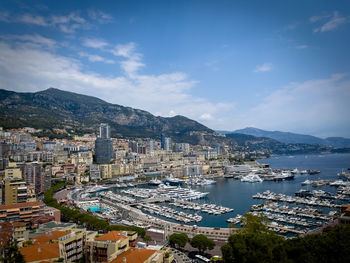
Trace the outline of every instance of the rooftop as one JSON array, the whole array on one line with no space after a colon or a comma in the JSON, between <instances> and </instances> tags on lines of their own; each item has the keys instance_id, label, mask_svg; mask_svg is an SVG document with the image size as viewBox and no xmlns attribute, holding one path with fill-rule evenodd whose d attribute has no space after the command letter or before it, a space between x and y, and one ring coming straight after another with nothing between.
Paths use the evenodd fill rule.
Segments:
<instances>
[{"instance_id":1,"label":"rooftop","mask_svg":"<svg viewBox=\"0 0 350 263\"><path fill-rule=\"evenodd\" d=\"M40 202L28 202L26 203L9 204L7 205L0 205L0 210L11 209L27 207L34 206L44 206L44 203Z\"/></svg>"},{"instance_id":2,"label":"rooftop","mask_svg":"<svg viewBox=\"0 0 350 263\"><path fill-rule=\"evenodd\" d=\"M124 231L111 231L103 235L96 238L94 239L97 241L118 241L118 240L127 238L127 234L130 232Z\"/></svg>"},{"instance_id":3,"label":"rooftop","mask_svg":"<svg viewBox=\"0 0 350 263\"><path fill-rule=\"evenodd\" d=\"M43 244L35 244L31 246L25 247L23 247L19 249L21 254L23 255L26 262L39 261L39 260L52 259L58 258L60 257L59 248L59 244L57 243L45 243Z\"/></svg>"},{"instance_id":4,"label":"rooftop","mask_svg":"<svg viewBox=\"0 0 350 263\"><path fill-rule=\"evenodd\" d=\"M120 255L115 259L110 263L122 263L127 262L138 263L142 263L144 262L151 257L156 253L156 250L143 249L135 248L130 248L130 249ZM122 259L125 258L125 260Z\"/></svg>"},{"instance_id":5,"label":"rooftop","mask_svg":"<svg viewBox=\"0 0 350 263\"><path fill-rule=\"evenodd\" d=\"M52 232L36 237L35 240L38 243L46 243L52 240L56 240L61 237L67 235L71 233L71 231L52 231Z\"/></svg>"}]
</instances>

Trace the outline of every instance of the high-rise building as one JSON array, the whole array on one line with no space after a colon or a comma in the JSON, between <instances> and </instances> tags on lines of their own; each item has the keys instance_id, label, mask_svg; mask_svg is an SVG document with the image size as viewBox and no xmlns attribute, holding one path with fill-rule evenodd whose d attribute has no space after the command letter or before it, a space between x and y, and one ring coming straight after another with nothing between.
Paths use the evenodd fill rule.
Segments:
<instances>
[{"instance_id":1,"label":"high-rise building","mask_svg":"<svg viewBox=\"0 0 350 263\"><path fill-rule=\"evenodd\" d=\"M168 151L172 150L171 149L171 138L166 135L168 134L163 133L161 136L161 149Z\"/></svg>"},{"instance_id":2,"label":"high-rise building","mask_svg":"<svg viewBox=\"0 0 350 263\"><path fill-rule=\"evenodd\" d=\"M99 138L103 138L105 139L110 138L110 129L109 125L105 123L101 123L100 125L99 132Z\"/></svg>"},{"instance_id":3,"label":"high-rise building","mask_svg":"<svg viewBox=\"0 0 350 263\"><path fill-rule=\"evenodd\" d=\"M9 204L23 203L27 202L27 187L25 182L12 177L8 177L4 179L1 185L2 195L2 204L8 205Z\"/></svg>"},{"instance_id":4,"label":"high-rise building","mask_svg":"<svg viewBox=\"0 0 350 263\"><path fill-rule=\"evenodd\" d=\"M100 127L100 137L95 140L95 162L101 164L109 164L112 160L114 158L114 154L112 141L110 137L110 133L108 124L101 124Z\"/></svg>"},{"instance_id":5,"label":"high-rise building","mask_svg":"<svg viewBox=\"0 0 350 263\"><path fill-rule=\"evenodd\" d=\"M154 141L152 140L150 140L149 144L149 148L150 152L153 152L154 150Z\"/></svg>"}]
</instances>

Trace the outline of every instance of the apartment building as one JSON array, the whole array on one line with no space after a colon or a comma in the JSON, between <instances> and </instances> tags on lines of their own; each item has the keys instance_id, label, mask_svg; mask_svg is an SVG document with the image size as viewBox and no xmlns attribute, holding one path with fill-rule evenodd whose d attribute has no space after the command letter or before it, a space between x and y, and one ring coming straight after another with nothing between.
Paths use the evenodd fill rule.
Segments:
<instances>
[{"instance_id":1,"label":"apartment building","mask_svg":"<svg viewBox=\"0 0 350 263\"><path fill-rule=\"evenodd\" d=\"M1 190L2 204L8 205L10 204L23 203L27 202L28 192L28 190L25 182L12 177L6 177L8 178L4 178L1 184Z\"/></svg>"},{"instance_id":2,"label":"apartment building","mask_svg":"<svg viewBox=\"0 0 350 263\"><path fill-rule=\"evenodd\" d=\"M137 232L117 231L111 231L103 235L92 238L89 240L87 240L87 258L92 262L110 262L116 258L121 254L129 249L130 246L134 246L136 242L137 236Z\"/></svg>"},{"instance_id":3,"label":"apartment building","mask_svg":"<svg viewBox=\"0 0 350 263\"><path fill-rule=\"evenodd\" d=\"M44 203L40 202L28 202L26 203L21 203L4 205L0 205L0 220L5 219L8 221L13 222L23 222L27 224L28 225L30 225L30 220L37 217L44 215L44 210L45 206Z\"/></svg>"}]
</instances>

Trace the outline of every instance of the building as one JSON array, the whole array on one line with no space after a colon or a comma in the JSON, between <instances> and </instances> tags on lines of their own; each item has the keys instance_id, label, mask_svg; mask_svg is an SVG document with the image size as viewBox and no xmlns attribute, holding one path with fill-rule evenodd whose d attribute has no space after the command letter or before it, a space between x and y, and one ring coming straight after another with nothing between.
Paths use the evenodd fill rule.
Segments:
<instances>
[{"instance_id":1,"label":"building","mask_svg":"<svg viewBox=\"0 0 350 263\"><path fill-rule=\"evenodd\" d=\"M161 149L165 150L166 151L170 151L171 149L171 138L166 135L168 134L163 133L161 136Z\"/></svg>"},{"instance_id":2,"label":"building","mask_svg":"<svg viewBox=\"0 0 350 263\"><path fill-rule=\"evenodd\" d=\"M0 220L5 219L8 221L13 222L23 222L27 224L28 225L30 225L30 220L33 218L39 217L44 215L45 205L41 202L29 202L25 203L12 204L4 205L0 205Z\"/></svg>"},{"instance_id":3,"label":"building","mask_svg":"<svg viewBox=\"0 0 350 263\"><path fill-rule=\"evenodd\" d=\"M164 258L163 253L162 254L159 250L159 254L157 250L156 250L140 248L130 248L130 249L119 256L110 263L123 263L127 262L138 263L162 263L164 262ZM170 262L172 261L167 261Z\"/></svg>"},{"instance_id":4,"label":"building","mask_svg":"<svg viewBox=\"0 0 350 263\"><path fill-rule=\"evenodd\" d=\"M5 170L4 178L9 177L17 178L18 179L22 179L22 172L20 168L18 167L10 167L6 169Z\"/></svg>"},{"instance_id":5,"label":"building","mask_svg":"<svg viewBox=\"0 0 350 263\"><path fill-rule=\"evenodd\" d=\"M109 164L114 158L114 154L112 140L109 138L97 138L95 142L95 154L94 158L96 163L103 164Z\"/></svg>"},{"instance_id":6,"label":"building","mask_svg":"<svg viewBox=\"0 0 350 263\"><path fill-rule=\"evenodd\" d=\"M341 206L339 219L339 223L342 224L350 224L350 204L344 204L342 205Z\"/></svg>"},{"instance_id":7,"label":"building","mask_svg":"<svg viewBox=\"0 0 350 263\"><path fill-rule=\"evenodd\" d=\"M13 225L13 237L16 241L20 242L26 240L28 240L28 236L29 232L26 228L26 224L22 222L14 222Z\"/></svg>"},{"instance_id":8,"label":"building","mask_svg":"<svg viewBox=\"0 0 350 263\"><path fill-rule=\"evenodd\" d=\"M110 164L103 164L99 165L100 167L100 174L102 179L111 179L112 177L112 165Z\"/></svg>"},{"instance_id":9,"label":"building","mask_svg":"<svg viewBox=\"0 0 350 263\"><path fill-rule=\"evenodd\" d=\"M101 236L92 238L89 240L87 240L87 257L90 262L110 262L115 259L124 252L128 250L130 246L135 246L137 237L137 232L117 231L111 231Z\"/></svg>"},{"instance_id":10,"label":"building","mask_svg":"<svg viewBox=\"0 0 350 263\"><path fill-rule=\"evenodd\" d=\"M25 180L28 185L35 185L35 191L36 193L40 193L44 191L49 188L50 184L45 186L45 182L48 183L48 179L50 181L51 177L50 179L46 178L46 177L43 171L41 164L37 163L29 163L24 166L24 176Z\"/></svg>"},{"instance_id":11,"label":"building","mask_svg":"<svg viewBox=\"0 0 350 263\"><path fill-rule=\"evenodd\" d=\"M185 165L187 166L183 166L183 176L187 177L190 176L196 176L201 175L203 174L203 170L201 165Z\"/></svg>"},{"instance_id":12,"label":"building","mask_svg":"<svg viewBox=\"0 0 350 263\"><path fill-rule=\"evenodd\" d=\"M84 249L86 238L86 229L74 229L70 230L55 230L36 237L32 240L33 244L19 249L24 258L26 262L39 262L43 261L56 262L59 260L62 262L75 262L83 257Z\"/></svg>"},{"instance_id":13,"label":"building","mask_svg":"<svg viewBox=\"0 0 350 263\"><path fill-rule=\"evenodd\" d=\"M1 185L2 199L2 204L6 205L19 203L23 203L27 202L28 190L25 182L12 177L8 177L4 179L3 180Z\"/></svg>"},{"instance_id":14,"label":"building","mask_svg":"<svg viewBox=\"0 0 350 263\"><path fill-rule=\"evenodd\" d=\"M96 164L92 164L91 166L90 164L90 180L95 180L93 181L101 180L101 175L100 166Z\"/></svg>"},{"instance_id":15,"label":"building","mask_svg":"<svg viewBox=\"0 0 350 263\"><path fill-rule=\"evenodd\" d=\"M110 129L109 125L105 123L101 123L99 129L99 137L102 138L106 139L110 138Z\"/></svg>"},{"instance_id":16,"label":"building","mask_svg":"<svg viewBox=\"0 0 350 263\"><path fill-rule=\"evenodd\" d=\"M61 248L60 244L55 242L56 243L48 243L42 244L36 243L32 245L24 247L21 247L19 250L22 255L23 255L25 262L35 263L40 262L63 262L60 248Z\"/></svg>"}]
</instances>

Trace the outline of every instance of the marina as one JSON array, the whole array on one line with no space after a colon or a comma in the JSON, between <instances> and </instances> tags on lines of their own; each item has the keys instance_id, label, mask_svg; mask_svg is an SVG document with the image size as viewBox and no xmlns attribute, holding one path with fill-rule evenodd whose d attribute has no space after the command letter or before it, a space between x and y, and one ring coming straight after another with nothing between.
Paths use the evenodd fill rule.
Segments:
<instances>
[{"instance_id":1,"label":"marina","mask_svg":"<svg viewBox=\"0 0 350 263\"><path fill-rule=\"evenodd\" d=\"M154 178L148 182L142 184L138 182L125 183L87 187L79 193L79 197L92 198L108 203L118 203L129 211L136 209L153 218L181 224L215 227L228 227L230 223L240 226L242 215L247 212L257 215L263 214L269 221L269 228L281 234L293 235L304 233L333 220L341 204L349 202L350 186L347 179L338 175L342 170L341 166L332 168L321 166L329 158L340 157L350 161L350 155L345 154L336 156L332 155L320 157L316 156L275 157L270 160L282 160L284 164L271 165L270 173L266 173L266 168L252 167L249 173L245 169L245 175L241 175L239 181L237 177L224 176L213 178L198 176L179 179L180 184L172 185L168 180L175 182L174 178L170 176L165 182ZM317 165L303 166L301 161L308 163L314 159L318 160ZM260 163L267 163L269 160L261 160ZM267 178L272 175L275 179ZM276 180L276 176L280 177L280 180ZM311 176L310 171L315 171ZM342 166L348 162L346 160Z\"/></svg>"}]
</instances>

